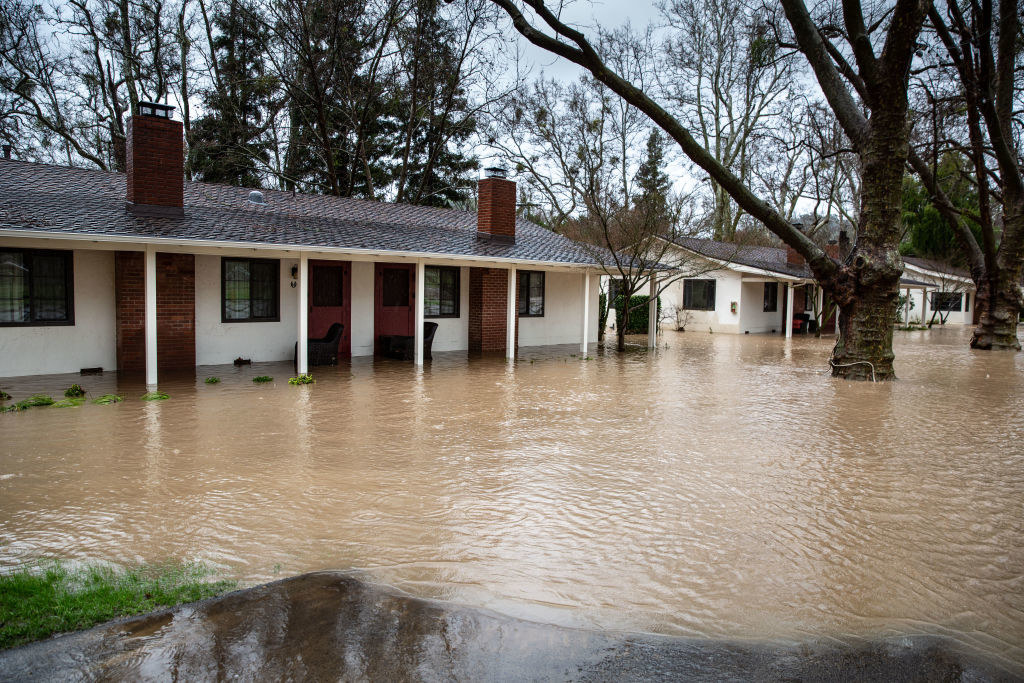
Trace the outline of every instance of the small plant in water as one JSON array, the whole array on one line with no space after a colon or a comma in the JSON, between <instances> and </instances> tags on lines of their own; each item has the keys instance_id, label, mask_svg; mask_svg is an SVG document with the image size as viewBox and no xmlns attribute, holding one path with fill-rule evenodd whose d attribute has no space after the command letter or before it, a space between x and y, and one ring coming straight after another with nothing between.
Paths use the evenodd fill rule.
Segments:
<instances>
[{"instance_id":1,"label":"small plant in water","mask_svg":"<svg viewBox=\"0 0 1024 683\"><path fill-rule=\"evenodd\" d=\"M273 377L269 376L256 376L251 380L255 383L267 383L273 381Z\"/></svg>"},{"instance_id":2,"label":"small plant in water","mask_svg":"<svg viewBox=\"0 0 1024 683\"><path fill-rule=\"evenodd\" d=\"M84 397L69 397L53 403L53 407L59 408L72 407L83 405L85 401Z\"/></svg>"},{"instance_id":3,"label":"small plant in water","mask_svg":"<svg viewBox=\"0 0 1024 683\"><path fill-rule=\"evenodd\" d=\"M124 397L119 395L111 394L105 394L91 401L95 404L100 405L106 405L114 403L123 401Z\"/></svg>"},{"instance_id":4,"label":"small plant in water","mask_svg":"<svg viewBox=\"0 0 1024 683\"><path fill-rule=\"evenodd\" d=\"M314 380L311 374L302 374L298 376L290 378L287 382L291 385L301 385L314 383Z\"/></svg>"},{"instance_id":5,"label":"small plant in water","mask_svg":"<svg viewBox=\"0 0 1024 683\"><path fill-rule=\"evenodd\" d=\"M63 392L66 398L76 398L85 396L86 392L81 386L77 384L73 384Z\"/></svg>"},{"instance_id":6,"label":"small plant in water","mask_svg":"<svg viewBox=\"0 0 1024 683\"><path fill-rule=\"evenodd\" d=\"M169 398L168 394L158 391L148 392L139 398L142 400L147 401L164 400Z\"/></svg>"},{"instance_id":7,"label":"small plant in water","mask_svg":"<svg viewBox=\"0 0 1024 683\"><path fill-rule=\"evenodd\" d=\"M215 384L220 382L221 381L219 377L215 377L211 376L212 377L208 377L204 380L206 384Z\"/></svg>"},{"instance_id":8,"label":"small plant in water","mask_svg":"<svg viewBox=\"0 0 1024 683\"><path fill-rule=\"evenodd\" d=\"M0 401L4 401L9 400L11 399L11 395L2 390L0 390Z\"/></svg>"},{"instance_id":9,"label":"small plant in water","mask_svg":"<svg viewBox=\"0 0 1024 683\"><path fill-rule=\"evenodd\" d=\"M54 399L48 395L38 394L18 402L16 405L19 410L24 410L31 407L39 407L53 405L54 403Z\"/></svg>"}]
</instances>

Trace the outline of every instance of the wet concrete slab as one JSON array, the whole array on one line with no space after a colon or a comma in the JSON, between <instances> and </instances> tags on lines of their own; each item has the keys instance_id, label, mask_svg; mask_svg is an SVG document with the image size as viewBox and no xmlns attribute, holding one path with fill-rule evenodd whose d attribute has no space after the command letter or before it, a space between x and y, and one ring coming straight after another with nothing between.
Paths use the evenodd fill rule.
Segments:
<instances>
[{"instance_id":1,"label":"wet concrete slab","mask_svg":"<svg viewBox=\"0 0 1024 683\"><path fill-rule=\"evenodd\" d=\"M318 572L286 579L192 604L105 624L84 632L64 635L0 654L0 681L134 680L541 681L709 680L962 681L1014 680L1012 676L988 662L957 650L954 643L931 637L903 637L851 647L818 641L791 645L705 640L572 629L520 620L483 609L413 598L339 572Z\"/></svg>"}]
</instances>

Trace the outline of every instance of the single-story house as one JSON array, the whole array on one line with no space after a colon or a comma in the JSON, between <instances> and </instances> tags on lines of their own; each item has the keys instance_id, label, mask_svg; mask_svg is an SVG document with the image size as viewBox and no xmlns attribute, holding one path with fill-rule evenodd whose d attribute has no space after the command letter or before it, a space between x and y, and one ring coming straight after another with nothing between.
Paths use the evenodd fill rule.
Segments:
<instances>
[{"instance_id":1,"label":"single-story house","mask_svg":"<svg viewBox=\"0 0 1024 683\"><path fill-rule=\"evenodd\" d=\"M511 359L518 347L577 343L584 350L597 338L599 267L579 244L516 216L516 184L494 168L478 184L479 211L475 212L183 181L183 130L167 105L144 104L128 123L126 174L0 159L0 377L73 372L88 368L145 373L147 384L156 384L159 371L229 363L239 357L256 361L296 360L299 372L307 372L307 340L324 335L334 322L343 325L339 356L371 356L387 336L411 337L415 364L423 363L424 322L437 322L432 351L502 352Z\"/></svg>"},{"instance_id":2,"label":"single-story house","mask_svg":"<svg viewBox=\"0 0 1024 683\"><path fill-rule=\"evenodd\" d=\"M808 331L819 323L824 333L835 333L837 312L834 306L821 307L825 298L804 258L794 249L735 244L706 239L680 237L673 240L673 246L692 256L691 269L701 274L673 282L662 290L662 324L673 323L693 330L735 334L780 333L790 337L794 331ZM931 278L911 264L912 259L908 259L907 269L900 283L901 289L918 298L937 299L942 305L951 305L953 281ZM973 297L973 285L958 279L955 286L966 295L967 307ZM834 258L839 258L840 244L830 244L827 249ZM971 322L967 316L963 320L951 316L947 322Z\"/></svg>"},{"instance_id":3,"label":"single-story house","mask_svg":"<svg viewBox=\"0 0 1024 683\"><path fill-rule=\"evenodd\" d=\"M924 288L904 290L905 304L902 319L911 323L926 324L932 320L949 324L977 324L975 300L976 287L967 270L939 261L909 256L904 258L906 277L926 284Z\"/></svg>"}]
</instances>

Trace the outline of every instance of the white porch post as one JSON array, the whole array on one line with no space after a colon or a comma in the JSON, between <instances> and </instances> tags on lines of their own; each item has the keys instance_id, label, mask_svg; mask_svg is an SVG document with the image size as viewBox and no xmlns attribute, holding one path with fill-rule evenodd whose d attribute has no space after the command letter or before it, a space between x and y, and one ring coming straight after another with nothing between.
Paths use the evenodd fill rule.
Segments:
<instances>
[{"instance_id":1,"label":"white porch post","mask_svg":"<svg viewBox=\"0 0 1024 683\"><path fill-rule=\"evenodd\" d=\"M928 296L928 290L925 286L922 290L922 302L921 325L927 326Z\"/></svg>"},{"instance_id":2,"label":"white porch post","mask_svg":"<svg viewBox=\"0 0 1024 683\"><path fill-rule=\"evenodd\" d=\"M583 322L581 348L582 355L586 356L588 350L589 316L589 299L590 277L590 273L585 270L582 277L583 287L582 297L583 307Z\"/></svg>"},{"instance_id":3,"label":"white porch post","mask_svg":"<svg viewBox=\"0 0 1024 683\"><path fill-rule=\"evenodd\" d=\"M420 259L416 264L415 314L414 341L414 364L422 367L424 359L424 352L423 348L424 336L425 298L425 263Z\"/></svg>"},{"instance_id":4,"label":"white porch post","mask_svg":"<svg viewBox=\"0 0 1024 683\"><path fill-rule=\"evenodd\" d=\"M145 305L145 323L144 330L146 354L146 384L151 387L155 387L158 381L157 362L158 355L157 344L156 271L156 252L153 247L146 247L144 260L145 272Z\"/></svg>"},{"instance_id":5,"label":"white porch post","mask_svg":"<svg viewBox=\"0 0 1024 683\"><path fill-rule=\"evenodd\" d=\"M299 258L298 306L297 327L297 339L298 343L297 360L297 374L308 374L308 279L309 275L308 268L308 257L306 253L300 251Z\"/></svg>"},{"instance_id":6,"label":"white porch post","mask_svg":"<svg viewBox=\"0 0 1024 683\"><path fill-rule=\"evenodd\" d=\"M648 332L648 348L656 348L657 344L658 321L657 318L657 275L652 271L650 278L649 289Z\"/></svg>"},{"instance_id":7,"label":"white porch post","mask_svg":"<svg viewBox=\"0 0 1024 683\"><path fill-rule=\"evenodd\" d=\"M909 314L910 310L910 289L909 287L905 289L905 309L903 318L904 326L909 326L910 324Z\"/></svg>"},{"instance_id":8,"label":"white porch post","mask_svg":"<svg viewBox=\"0 0 1024 683\"><path fill-rule=\"evenodd\" d=\"M517 288L517 272L515 267L509 267L508 272L507 302L506 341L506 359L511 360L515 359L516 328L517 312L516 300Z\"/></svg>"},{"instance_id":9,"label":"white porch post","mask_svg":"<svg viewBox=\"0 0 1024 683\"><path fill-rule=\"evenodd\" d=\"M793 283L789 282L786 286L786 292L787 296L786 309L785 336L788 338L792 338L793 328L794 290Z\"/></svg>"}]
</instances>

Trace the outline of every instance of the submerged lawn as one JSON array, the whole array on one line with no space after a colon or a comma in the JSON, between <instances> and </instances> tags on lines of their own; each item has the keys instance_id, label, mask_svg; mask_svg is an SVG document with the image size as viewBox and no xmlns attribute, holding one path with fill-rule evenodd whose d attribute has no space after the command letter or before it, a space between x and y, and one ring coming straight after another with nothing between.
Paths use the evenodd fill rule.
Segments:
<instances>
[{"instance_id":1,"label":"submerged lawn","mask_svg":"<svg viewBox=\"0 0 1024 683\"><path fill-rule=\"evenodd\" d=\"M143 566L125 570L94 566L71 569L55 561L0 576L0 649L14 647L58 633L84 629L114 618L148 612L159 608L199 600L232 590L238 583L231 580L213 580L213 571L199 564Z\"/></svg>"}]
</instances>

